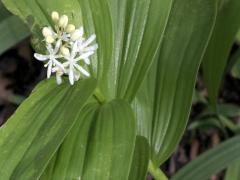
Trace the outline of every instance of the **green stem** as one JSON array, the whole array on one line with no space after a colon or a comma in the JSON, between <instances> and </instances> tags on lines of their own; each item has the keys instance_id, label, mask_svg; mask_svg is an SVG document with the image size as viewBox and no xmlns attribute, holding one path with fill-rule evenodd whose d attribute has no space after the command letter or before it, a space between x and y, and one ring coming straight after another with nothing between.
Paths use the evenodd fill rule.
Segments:
<instances>
[{"instance_id":1,"label":"green stem","mask_svg":"<svg viewBox=\"0 0 240 180\"><path fill-rule=\"evenodd\" d=\"M97 100L100 104L103 104L106 100L104 96L100 90L101 89L97 88L94 93L94 95Z\"/></svg>"},{"instance_id":2,"label":"green stem","mask_svg":"<svg viewBox=\"0 0 240 180\"><path fill-rule=\"evenodd\" d=\"M148 168L149 173L153 176L155 180L168 180L168 179L164 173L159 169L161 168L156 167L150 159L149 163Z\"/></svg>"}]
</instances>

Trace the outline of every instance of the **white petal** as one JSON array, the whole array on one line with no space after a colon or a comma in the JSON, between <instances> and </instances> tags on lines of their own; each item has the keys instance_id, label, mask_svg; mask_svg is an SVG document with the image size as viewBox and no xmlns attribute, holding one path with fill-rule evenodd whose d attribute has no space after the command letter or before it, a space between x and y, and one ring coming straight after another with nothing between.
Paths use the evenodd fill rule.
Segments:
<instances>
[{"instance_id":1,"label":"white petal","mask_svg":"<svg viewBox=\"0 0 240 180\"><path fill-rule=\"evenodd\" d=\"M46 46L49 53L49 54L53 54L54 51L52 45L51 44L47 44L47 46Z\"/></svg>"},{"instance_id":2,"label":"white petal","mask_svg":"<svg viewBox=\"0 0 240 180\"><path fill-rule=\"evenodd\" d=\"M47 78L49 79L51 75L52 71L52 61L50 61L48 66L47 73Z\"/></svg>"},{"instance_id":3,"label":"white petal","mask_svg":"<svg viewBox=\"0 0 240 180\"><path fill-rule=\"evenodd\" d=\"M98 45L97 44L84 48L84 51L94 51L98 49Z\"/></svg>"},{"instance_id":4,"label":"white petal","mask_svg":"<svg viewBox=\"0 0 240 180\"><path fill-rule=\"evenodd\" d=\"M65 68L64 68L63 64L56 60L54 60L54 62L56 65L58 67L65 72Z\"/></svg>"},{"instance_id":5,"label":"white petal","mask_svg":"<svg viewBox=\"0 0 240 180\"><path fill-rule=\"evenodd\" d=\"M53 52L54 55L58 53L59 50L62 43L61 39L59 39L56 44Z\"/></svg>"},{"instance_id":6,"label":"white petal","mask_svg":"<svg viewBox=\"0 0 240 180\"><path fill-rule=\"evenodd\" d=\"M49 59L49 56L48 55L44 55L36 53L35 52L34 56L37 60L41 61L45 61Z\"/></svg>"},{"instance_id":7,"label":"white petal","mask_svg":"<svg viewBox=\"0 0 240 180\"><path fill-rule=\"evenodd\" d=\"M82 27L79 28L80 34L82 37L84 34L84 28Z\"/></svg>"},{"instance_id":8,"label":"white petal","mask_svg":"<svg viewBox=\"0 0 240 180\"><path fill-rule=\"evenodd\" d=\"M82 59L86 59L90 57L89 56L93 55L95 53L92 51L88 52L87 52L83 54L78 58L77 59L76 61L78 61Z\"/></svg>"},{"instance_id":9,"label":"white petal","mask_svg":"<svg viewBox=\"0 0 240 180\"><path fill-rule=\"evenodd\" d=\"M85 58L84 61L87 65L90 65L90 59L89 58Z\"/></svg>"},{"instance_id":10,"label":"white petal","mask_svg":"<svg viewBox=\"0 0 240 180\"><path fill-rule=\"evenodd\" d=\"M75 81L78 81L80 79L81 75L80 73L76 73L75 76Z\"/></svg>"},{"instance_id":11,"label":"white petal","mask_svg":"<svg viewBox=\"0 0 240 180\"><path fill-rule=\"evenodd\" d=\"M78 64L74 64L75 67L83 74L88 77L90 76L89 72L88 72L79 65Z\"/></svg>"},{"instance_id":12,"label":"white petal","mask_svg":"<svg viewBox=\"0 0 240 180\"><path fill-rule=\"evenodd\" d=\"M92 35L83 43L83 47L86 47L90 44L96 39L96 35L94 34Z\"/></svg>"},{"instance_id":13,"label":"white petal","mask_svg":"<svg viewBox=\"0 0 240 180\"><path fill-rule=\"evenodd\" d=\"M75 58L76 55L78 50L78 42L76 42L73 44L71 56L73 58Z\"/></svg>"},{"instance_id":14,"label":"white petal","mask_svg":"<svg viewBox=\"0 0 240 180\"><path fill-rule=\"evenodd\" d=\"M73 73L74 70L72 66L70 66L69 73L69 80L71 85L74 85L74 71Z\"/></svg>"}]
</instances>

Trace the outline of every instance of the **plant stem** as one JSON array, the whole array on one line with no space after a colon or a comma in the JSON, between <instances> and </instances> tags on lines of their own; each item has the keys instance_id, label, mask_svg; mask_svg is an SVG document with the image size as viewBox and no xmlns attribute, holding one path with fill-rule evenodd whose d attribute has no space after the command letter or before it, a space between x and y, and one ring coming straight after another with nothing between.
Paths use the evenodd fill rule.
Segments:
<instances>
[{"instance_id":1,"label":"plant stem","mask_svg":"<svg viewBox=\"0 0 240 180\"><path fill-rule=\"evenodd\" d=\"M156 167L150 159L149 163L148 168L149 173L153 176L155 180L168 180L168 179L164 173L159 169L161 168Z\"/></svg>"},{"instance_id":2,"label":"plant stem","mask_svg":"<svg viewBox=\"0 0 240 180\"><path fill-rule=\"evenodd\" d=\"M103 104L106 100L104 96L98 87L97 89L96 87L96 91L95 89L94 95L97 100L100 104Z\"/></svg>"}]
</instances>

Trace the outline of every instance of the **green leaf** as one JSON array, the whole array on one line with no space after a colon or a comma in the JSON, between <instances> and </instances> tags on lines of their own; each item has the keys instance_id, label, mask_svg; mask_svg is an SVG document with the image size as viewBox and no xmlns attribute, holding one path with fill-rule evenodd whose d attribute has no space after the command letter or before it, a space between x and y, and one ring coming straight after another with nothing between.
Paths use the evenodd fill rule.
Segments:
<instances>
[{"instance_id":1,"label":"green leaf","mask_svg":"<svg viewBox=\"0 0 240 180\"><path fill-rule=\"evenodd\" d=\"M128 104L121 100L116 100L102 105L90 104L85 107L81 112L82 116L81 117L82 121L79 121L71 131L67 137L53 160L56 165L52 168L51 163L47 173L53 169L52 173L46 177L46 175L41 180L55 180L76 179L80 178L84 180L106 180L110 179L119 180L128 179L132 162L135 144L136 134L135 122L132 110ZM146 175L146 169L147 163L142 165L143 171L141 173ZM143 152L149 152L145 149L149 147L148 146L143 148ZM144 160L148 159L148 155L144 155Z\"/></svg>"},{"instance_id":2,"label":"green leaf","mask_svg":"<svg viewBox=\"0 0 240 180\"><path fill-rule=\"evenodd\" d=\"M222 5L219 7L219 11L217 16L217 20L215 25L214 30L203 61L203 67L204 77L208 90L210 101L216 107L219 88L221 84L225 68L231 48L235 39L237 33L240 26L239 20L240 18L240 0L229 0L227 1L222 1Z\"/></svg>"},{"instance_id":3,"label":"green leaf","mask_svg":"<svg viewBox=\"0 0 240 180\"><path fill-rule=\"evenodd\" d=\"M28 30L24 24L18 18L14 16L10 16L5 19L1 21L0 22L0 33L1 31L0 38L0 55L5 51L19 42L26 38L30 34Z\"/></svg>"},{"instance_id":4,"label":"green leaf","mask_svg":"<svg viewBox=\"0 0 240 180\"><path fill-rule=\"evenodd\" d=\"M240 162L238 159L238 161L233 163L233 164L228 167L224 180L239 180L240 178Z\"/></svg>"},{"instance_id":5,"label":"green leaf","mask_svg":"<svg viewBox=\"0 0 240 180\"><path fill-rule=\"evenodd\" d=\"M136 97L132 103L132 107L135 113L135 116L137 120L137 126L138 134L147 138L150 144L151 140L152 132L153 111L154 107L155 88L156 74L157 61L155 60L153 65L143 83L137 93Z\"/></svg>"},{"instance_id":6,"label":"green leaf","mask_svg":"<svg viewBox=\"0 0 240 180\"><path fill-rule=\"evenodd\" d=\"M194 130L199 129L197 130L202 130L217 129L217 128L221 130L223 129L221 128L223 128L221 123L218 118L214 117L209 117L207 118L197 119L189 125L188 130Z\"/></svg>"},{"instance_id":7,"label":"green leaf","mask_svg":"<svg viewBox=\"0 0 240 180\"><path fill-rule=\"evenodd\" d=\"M79 26L82 24L82 20L80 4L79 5L78 0L20 0L22 1L16 0L2 0L3 3L7 8L10 11L14 14L18 16L26 23L27 23L30 28L32 33L33 33L32 43L35 49L38 51L42 52L44 48L43 39L42 32L41 34L41 29L45 26L47 26L52 25L51 16L51 12L53 11L57 11L62 14L65 14L69 16L69 21L77 26Z\"/></svg>"},{"instance_id":8,"label":"green leaf","mask_svg":"<svg viewBox=\"0 0 240 180\"><path fill-rule=\"evenodd\" d=\"M240 79L240 48L237 53L236 53L234 58L236 59L234 59L235 61L231 69L230 68L231 72L231 75L235 78Z\"/></svg>"},{"instance_id":9,"label":"green leaf","mask_svg":"<svg viewBox=\"0 0 240 180\"><path fill-rule=\"evenodd\" d=\"M159 165L167 159L175 149L185 129L189 116L196 78L201 60L204 53L215 21L216 13L216 1L202 0L175 0L170 13L168 24L165 31L158 58L150 71L149 78L147 78L144 86L142 86L143 90L139 92L135 103L138 108L134 108L137 114L140 110L142 115L137 116L139 133L148 137L151 144L152 150L151 157L154 162L154 164ZM155 88L153 91L151 87Z\"/></svg>"},{"instance_id":10,"label":"green leaf","mask_svg":"<svg viewBox=\"0 0 240 180\"><path fill-rule=\"evenodd\" d=\"M0 147L1 151L0 158L0 173L2 179L17 179L21 180L32 179L37 179L44 169L54 153L58 148L69 131L75 122L79 120L79 113L81 109L94 90L96 85L95 80L91 79L83 80L77 83L73 86L69 86L68 82L61 85L62 86L57 86L55 80L51 79L52 80L44 81L38 85L31 95L18 109L5 125L0 128Z\"/></svg>"},{"instance_id":11,"label":"green leaf","mask_svg":"<svg viewBox=\"0 0 240 180\"><path fill-rule=\"evenodd\" d=\"M100 86L106 97L109 99L116 97L123 97L131 101L134 97L138 88L143 80L155 57L159 47L168 17L172 2L171 0L104 0L100 1L96 0L79 0L82 8L83 20L84 25L88 33L96 32L97 36L97 41L99 45L99 49L96 63L93 68L98 77Z\"/></svg>"},{"instance_id":12,"label":"green leaf","mask_svg":"<svg viewBox=\"0 0 240 180\"><path fill-rule=\"evenodd\" d=\"M136 141L135 148L134 152L133 161L131 165L131 170L130 174L128 178L130 180L146 180L146 177L148 169L148 164L150 155L150 151L149 146L147 139L141 136L137 136Z\"/></svg>"},{"instance_id":13,"label":"green leaf","mask_svg":"<svg viewBox=\"0 0 240 180\"><path fill-rule=\"evenodd\" d=\"M11 16L11 13L8 11L7 10L3 5L1 1L0 2L0 22L5 19Z\"/></svg>"},{"instance_id":14,"label":"green leaf","mask_svg":"<svg viewBox=\"0 0 240 180\"><path fill-rule=\"evenodd\" d=\"M218 104L218 114L229 117L235 117L240 116L240 107L237 105L233 104L229 104L225 103L227 104Z\"/></svg>"},{"instance_id":15,"label":"green leaf","mask_svg":"<svg viewBox=\"0 0 240 180\"><path fill-rule=\"evenodd\" d=\"M1 31L0 38L0 55L5 51L25 38L29 35L29 31L28 30L22 22L17 17L10 14L5 8L2 3L1 1L0 3L0 33Z\"/></svg>"},{"instance_id":16,"label":"green leaf","mask_svg":"<svg viewBox=\"0 0 240 180\"><path fill-rule=\"evenodd\" d=\"M240 30L238 30L237 37L236 35L237 41L239 44L240 42Z\"/></svg>"},{"instance_id":17,"label":"green leaf","mask_svg":"<svg viewBox=\"0 0 240 180\"><path fill-rule=\"evenodd\" d=\"M77 179L82 176L85 157L87 151L90 132L91 127L93 122L97 115L98 105L96 104L87 104L81 111L81 115L79 119L75 124L55 155L48 166L41 178L41 180L58 180L73 179Z\"/></svg>"},{"instance_id":18,"label":"green leaf","mask_svg":"<svg viewBox=\"0 0 240 180\"><path fill-rule=\"evenodd\" d=\"M206 179L212 175L216 173L230 165L234 161L239 159L240 145L240 136L235 136L237 137L232 138L208 151L204 153L181 169L176 174L172 179L173 180L193 180L191 179L197 180L201 180Z\"/></svg>"},{"instance_id":19,"label":"green leaf","mask_svg":"<svg viewBox=\"0 0 240 180\"><path fill-rule=\"evenodd\" d=\"M10 11L14 14L18 16L23 20L32 28L37 25L41 27L46 25L50 25L51 24L50 20L52 10L53 11L57 11L62 14L65 14L69 16L69 21L70 21L77 25L80 25L82 20L81 15L80 6L78 2L78 0L50 0L52 1L46 0L20 0L22 1L14 0L2 0L3 3L7 8Z\"/></svg>"},{"instance_id":20,"label":"green leaf","mask_svg":"<svg viewBox=\"0 0 240 180\"><path fill-rule=\"evenodd\" d=\"M86 158L84 165L83 180L93 180L97 179L102 180L106 180L110 179L119 180L127 179L129 174L134 150L136 134L135 122L133 113L130 106L125 102L121 100L115 100L107 104L104 104L99 110L98 116L93 127L89 140Z\"/></svg>"}]
</instances>

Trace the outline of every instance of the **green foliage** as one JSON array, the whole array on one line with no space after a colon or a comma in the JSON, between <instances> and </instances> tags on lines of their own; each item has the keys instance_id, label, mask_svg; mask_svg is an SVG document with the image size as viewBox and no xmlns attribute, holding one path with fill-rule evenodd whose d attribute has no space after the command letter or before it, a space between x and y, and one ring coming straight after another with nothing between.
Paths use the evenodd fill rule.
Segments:
<instances>
[{"instance_id":1,"label":"green foliage","mask_svg":"<svg viewBox=\"0 0 240 180\"><path fill-rule=\"evenodd\" d=\"M195 1L187 0L176 0L173 5L164 35L164 39L162 43L158 58L150 71L149 77L146 80L138 94L134 104L134 109L135 109L138 121L139 133L148 137L152 147L152 158L158 166L167 159L175 149L185 128L190 110L195 82L199 66L210 36L215 19L216 11L216 2L211 0L211 2L199 0ZM201 34L201 36L195 36L195 34ZM198 19L200 15L203 19Z\"/></svg>"},{"instance_id":2,"label":"green foliage","mask_svg":"<svg viewBox=\"0 0 240 180\"><path fill-rule=\"evenodd\" d=\"M53 173L45 172L51 174L47 176L43 176L43 179L55 180L74 179L81 177L84 179L117 179L127 179L129 174L133 156L133 152L135 144L135 122L133 114L128 104L121 100L115 100L111 102L100 106L96 104L88 104L82 111L82 121L76 124L61 146L54 159L54 167L51 166L48 168L53 169ZM133 128L126 128L131 127Z\"/></svg>"},{"instance_id":3,"label":"green foliage","mask_svg":"<svg viewBox=\"0 0 240 180\"><path fill-rule=\"evenodd\" d=\"M94 90L96 83L93 79L84 80L78 83L73 87L72 87L66 83L60 86L56 86L55 80L51 79L52 80L44 81L37 86L30 97L26 100L23 103L20 107L3 127L1 127L0 136L0 147L1 151L0 158L0 173L2 179L17 179L22 180L31 179L35 179L39 177L54 153L63 141L66 135L75 123L82 120L81 117L80 111Z\"/></svg>"},{"instance_id":4,"label":"green foliage","mask_svg":"<svg viewBox=\"0 0 240 180\"><path fill-rule=\"evenodd\" d=\"M219 3L219 8L216 22L213 33L204 58L203 63L203 69L205 81L208 88L209 97L212 104L216 107L219 88L221 84L227 61L229 54L237 33L240 26L239 20L240 18L240 0L220 0Z\"/></svg>"},{"instance_id":5,"label":"green foliage","mask_svg":"<svg viewBox=\"0 0 240 180\"><path fill-rule=\"evenodd\" d=\"M239 161L234 162L230 167L229 165L229 168L227 170L224 180L236 180L240 179L240 165Z\"/></svg>"},{"instance_id":6,"label":"green foliage","mask_svg":"<svg viewBox=\"0 0 240 180\"><path fill-rule=\"evenodd\" d=\"M11 15L5 8L1 2L0 3L0 33L1 31L0 38L0 55L5 51L25 38L30 34L27 28L18 17Z\"/></svg>"},{"instance_id":7,"label":"green foliage","mask_svg":"<svg viewBox=\"0 0 240 180\"><path fill-rule=\"evenodd\" d=\"M87 36L96 32L99 48L97 53L91 60L90 73L98 80L83 80L71 87L65 84L58 87L53 80L41 83L30 97L23 103L15 114L0 131L0 148L4 150L0 157L0 173L6 179L32 179L40 177L41 180L78 179L89 180L94 179L113 180L145 180L148 169L156 178L166 176L157 168L172 154L180 140L188 121L195 83L200 64L205 53L204 73L207 78L212 72L211 61L221 58L220 68L213 72L215 78L210 96L215 98L214 94L219 86L219 80L237 28L236 24L230 26L228 19L240 16L238 11L240 4L237 0L229 0L221 7L217 16L217 0L83 0L2 0L9 10L20 17L30 28L33 34L33 45L37 52L44 52L41 30L42 26L51 25L50 15L53 10L69 16L72 23L84 26ZM198 177L205 177L227 165L232 159L237 157L237 152L226 146L236 143L234 147L239 150L238 137L220 146L193 164L193 167L201 170L202 166L197 167L198 162L203 163L211 163L204 160L210 157L221 162ZM190 169L181 171L176 177L185 177L185 172L190 172L189 177L197 171ZM219 39L225 32L227 35L222 46L217 46ZM232 153L225 162L224 155ZM216 49L220 55L212 56ZM211 155L215 153L221 153L216 157ZM212 79L207 79L208 86ZM229 25L229 29L223 27Z\"/></svg>"},{"instance_id":8,"label":"green foliage","mask_svg":"<svg viewBox=\"0 0 240 180\"><path fill-rule=\"evenodd\" d=\"M171 179L174 180L193 180L191 179L197 180L201 180L209 178L210 176L232 164L232 162L239 159L240 143L240 136L235 136L237 137L232 138L201 155L183 168Z\"/></svg>"}]
</instances>

